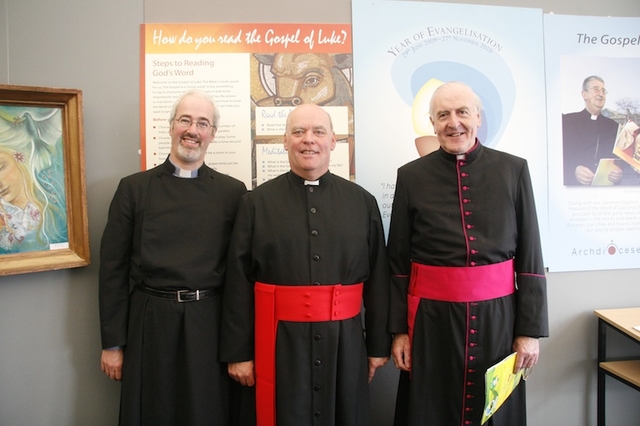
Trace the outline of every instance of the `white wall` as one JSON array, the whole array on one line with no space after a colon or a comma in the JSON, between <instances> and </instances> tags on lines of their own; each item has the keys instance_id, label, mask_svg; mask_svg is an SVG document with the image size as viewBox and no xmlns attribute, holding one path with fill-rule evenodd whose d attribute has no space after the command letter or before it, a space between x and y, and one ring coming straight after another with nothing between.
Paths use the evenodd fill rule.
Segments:
<instances>
[{"instance_id":1,"label":"white wall","mask_svg":"<svg viewBox=\"0 0 640 426\"><path fill-rule=\"evenodd\" d=\"M0 0L0 83L74 88L83 90L88 211L92 264L84 268L6 277L0 277L0 424L6 426L61 425L117 425L119 388L103 376L99 366L100 346L97 293L99 239L105 223L108 204L120 177L138 170L139 62L139 25L143 20L143 3L125 0Z\"/></svg>"},{"instance_id":2,"label":"white wall","mask_svg":"<svg viewBox=\"0 0 640 426\"><path fill-rule=\"evenodd\" d=\"M99 368L100 345L97 300L97 279L99 244L109 202L120 178L139 169L139 24L155 22L350 22L350 1L264 0L183 0L179 2L167 0L0 0L0 83L74 88L83 90L88 207L92 264L84 268L0 278L0 426L40 425L113 425L117 423L119 386L102 375ZM548 278L551 337L542 341L542 358L528 382L530 426L595 425L596 359L596 322L593 309L640 306L637 270L549 274ZM452 3L490 4L542 8L545 13L585 15L640 16L640 3L636 0L585 1L527 0L452 1ZM611 425L635 425L640 417L640 395L609 379ZM376 423L372 426L389 426L393 410L396 372L389 364L372 385Z\"/></svg>"}]
</instances>

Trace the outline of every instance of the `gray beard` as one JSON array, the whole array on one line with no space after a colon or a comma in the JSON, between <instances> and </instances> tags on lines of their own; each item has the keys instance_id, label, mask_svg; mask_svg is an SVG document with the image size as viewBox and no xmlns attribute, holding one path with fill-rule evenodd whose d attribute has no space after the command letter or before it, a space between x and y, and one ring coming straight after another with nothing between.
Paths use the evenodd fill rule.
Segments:
<instances>
[{"instance_id":1,"label":"gray beard","mask_svg":"<svg viewBox=\"0 0 640 426\"><path fill-rule=\"evenodd\" d=\"M201 147L195 148L187 148L180 144L178 145L177 154L178 158L183 161L188 163L195 162L199 160L202 152Z\"/></svg>"}]
</instances>

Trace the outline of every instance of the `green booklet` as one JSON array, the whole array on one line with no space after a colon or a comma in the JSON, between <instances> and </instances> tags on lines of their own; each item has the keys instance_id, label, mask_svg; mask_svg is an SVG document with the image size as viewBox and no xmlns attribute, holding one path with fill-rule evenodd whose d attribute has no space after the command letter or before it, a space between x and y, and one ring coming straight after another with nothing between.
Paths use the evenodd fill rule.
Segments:
<instances>
[{"instance_id":1,"label":"green booklet","mask_svg":"<svg viewBox=\"0 0 640 426\"><path fill-rule=\"evenodd\" d=\"M527 372L524 368L520 370L515 374L513 373L516 360L516 353L514 352L498 363L488 369L485 375L485 406L481 423L484 424L499 408L517 386Z\"/></svg>"}]
</instances>

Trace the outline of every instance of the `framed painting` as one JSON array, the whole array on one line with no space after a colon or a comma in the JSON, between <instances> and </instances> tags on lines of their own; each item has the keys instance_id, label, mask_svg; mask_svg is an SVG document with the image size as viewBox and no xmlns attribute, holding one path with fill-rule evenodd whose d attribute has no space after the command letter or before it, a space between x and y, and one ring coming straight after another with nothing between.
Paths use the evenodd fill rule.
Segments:
<instances>
[{"instance_id":1,"label":"framed painting","mask_svg":"<svg viewBox=\"0 0 640 426\"><path fill-rule=\"evenodd\" d=\"M86 199L82 104L82 94L80 90L55 88L0 85L0 276L87 266L90 261Z\"/></svg>"}]
</instances>

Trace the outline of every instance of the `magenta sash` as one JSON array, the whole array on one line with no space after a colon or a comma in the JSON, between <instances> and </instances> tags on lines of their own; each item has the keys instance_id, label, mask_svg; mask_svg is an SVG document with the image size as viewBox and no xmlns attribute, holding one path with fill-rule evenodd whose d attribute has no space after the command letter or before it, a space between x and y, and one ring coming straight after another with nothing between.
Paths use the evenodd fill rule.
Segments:
<instances>
[{"instance_id":1,"label":"magenta sash","mask_svg":"<svg viewBox=\"0 0 640 426\"><path fill-rule=\"evenodd\" d=\"M511 259L500 263L469 267L456 267L434 266L412 263L411 273L408 292L408 325L410 340L413 341L413 333L418 306L421 299L425 299L449 302L475 302L489 300L509 295L515 293L515 282L514 261Z\"/></svg>"}]
</instances>

